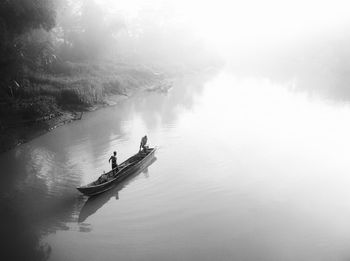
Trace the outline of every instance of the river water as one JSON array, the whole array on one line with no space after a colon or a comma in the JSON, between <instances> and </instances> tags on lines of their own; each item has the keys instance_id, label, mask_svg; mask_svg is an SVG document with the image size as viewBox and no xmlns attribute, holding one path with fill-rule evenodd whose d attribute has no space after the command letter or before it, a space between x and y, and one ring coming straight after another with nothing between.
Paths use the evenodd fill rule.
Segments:
<instances>
[{"instance_id":1,"label":"river water","mask_svg":"<svg viewBox=\"0 0 350 261\"><path fill-rule=\"evenodd\" d=\"M116 105L85 114L84 119L57 129L10 151L0 155L1 177L1 194L7 206L2 213L3 248L15 256L32 255L34 260L145 260L267 260L349 260L350 256L350 128L350 107L344 102L338 102L297 91L295 81L275 82L266 78L237 77L227 72L178 78L169 94L141 93ZM95 179L103 170L109 170L108 158L117 149L119 163L138 151L139 140L144 134L148 135L150 146L160 146L154 160L149 166L106 193L90 200L76 192L75 187Z\"/></svg>"}]
</instances>

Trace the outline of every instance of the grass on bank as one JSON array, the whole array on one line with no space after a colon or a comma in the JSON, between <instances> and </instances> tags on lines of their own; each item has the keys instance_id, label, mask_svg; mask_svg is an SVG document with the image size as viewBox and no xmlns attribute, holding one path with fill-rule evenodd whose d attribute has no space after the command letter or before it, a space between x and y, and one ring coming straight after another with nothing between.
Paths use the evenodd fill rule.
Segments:
<instances>
[{"instance_id":1,"label":"grass on bank","mask_svg":"<svg viewBox=\"0 0 350 261\"><path fill-rule=\"evenodd\" d=\"M27 76L22 81L19 87L15 88L13 97L8 94L8 90L3 90L2 100L0 100L0 119L3 124L24 120L33 120L51 114L55 114L61 110L81 110L95 104L103 103L106 96L114 94L127 95L140 87L150 85L161 77L150 69L145 67L114 63L74 63L66 62L52 65L49 72L27 72Z\"/></svg>"}]
</instances>

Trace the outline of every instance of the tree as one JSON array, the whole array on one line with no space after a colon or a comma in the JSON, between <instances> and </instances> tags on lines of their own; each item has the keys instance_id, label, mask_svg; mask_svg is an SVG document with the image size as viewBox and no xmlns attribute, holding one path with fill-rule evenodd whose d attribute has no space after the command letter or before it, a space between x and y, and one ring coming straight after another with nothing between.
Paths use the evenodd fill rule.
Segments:
<instances>
[{"instance_id":1,"label":"tree","mask_svg":"<svg viewBox=\"0 0 350 261\"><path fill-rule=\"evenodd\" d=\"M30 53L33 48L28 48L30 33L35 29L42 29L47 31L51 29L55 26L55 7L52 0L2 0L0 3L0 77L2 86L1 87L6 89L10 88L13 96L11 84L15 81L17 86L23 74L24 68L28 61L33 62L43 54L39 52L37 56L33 60L33 53ZM41 48L46 52L47 48Z\"/></svg>"}]
</instances>

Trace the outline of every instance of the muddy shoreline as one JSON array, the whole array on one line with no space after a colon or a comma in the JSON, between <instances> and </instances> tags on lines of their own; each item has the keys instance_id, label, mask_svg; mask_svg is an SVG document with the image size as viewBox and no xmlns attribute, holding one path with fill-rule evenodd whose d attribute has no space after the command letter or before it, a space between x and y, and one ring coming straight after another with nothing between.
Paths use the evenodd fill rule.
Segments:
<instances>
[{"instance_id":1,"label":"muddy shoreline","mask_svg":"<svg viewBox=\"0 0 350 261\"><path fill-rule=\"evenodd\" d=\"M17 124L14 126L0 126L0 153L3 153L32 140L40 136L57 128L78 120L84 120L84 114L92 111L111 106L116 106L121 101L127 99L135 94L135 93L148 91L164 93L163 81L150 86L145 86L126 95L118 94L112 94L104 98L103 102L86 107L79 107L77 106L63 110L63 109L58 110L57 112L44 118L39 121L25 122Z\"/></svg>"}]
</instances>

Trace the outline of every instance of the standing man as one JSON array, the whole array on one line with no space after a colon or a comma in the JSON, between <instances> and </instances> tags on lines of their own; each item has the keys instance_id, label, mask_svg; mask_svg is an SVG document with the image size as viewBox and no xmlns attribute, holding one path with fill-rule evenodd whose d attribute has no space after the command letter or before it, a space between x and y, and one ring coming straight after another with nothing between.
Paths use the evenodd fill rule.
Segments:
<instances>
[{"instance_id":1,"label":"standing man","mask_svg":"<svg viewBox=\"0 0 350 261\"><path fill-rule=\"evenodd\" d=\"M142 137L140 144L139 153L142 149L145 150L146 149L147 139L147 135L143 136L145 137Z\"/></svg>"},{"instance_id":2,"label":"standing man","mask_svg":"<svg viewBox=\"0 0 350 261\"><path fill-rule=\"evenodd\" d=\"M117 156L117 152L115 151L114 151L112 156L110 157L109 162L112 161L112 169L114 173L118 171L117 159L116 154Z\"/></svg>"}]
</instances>

